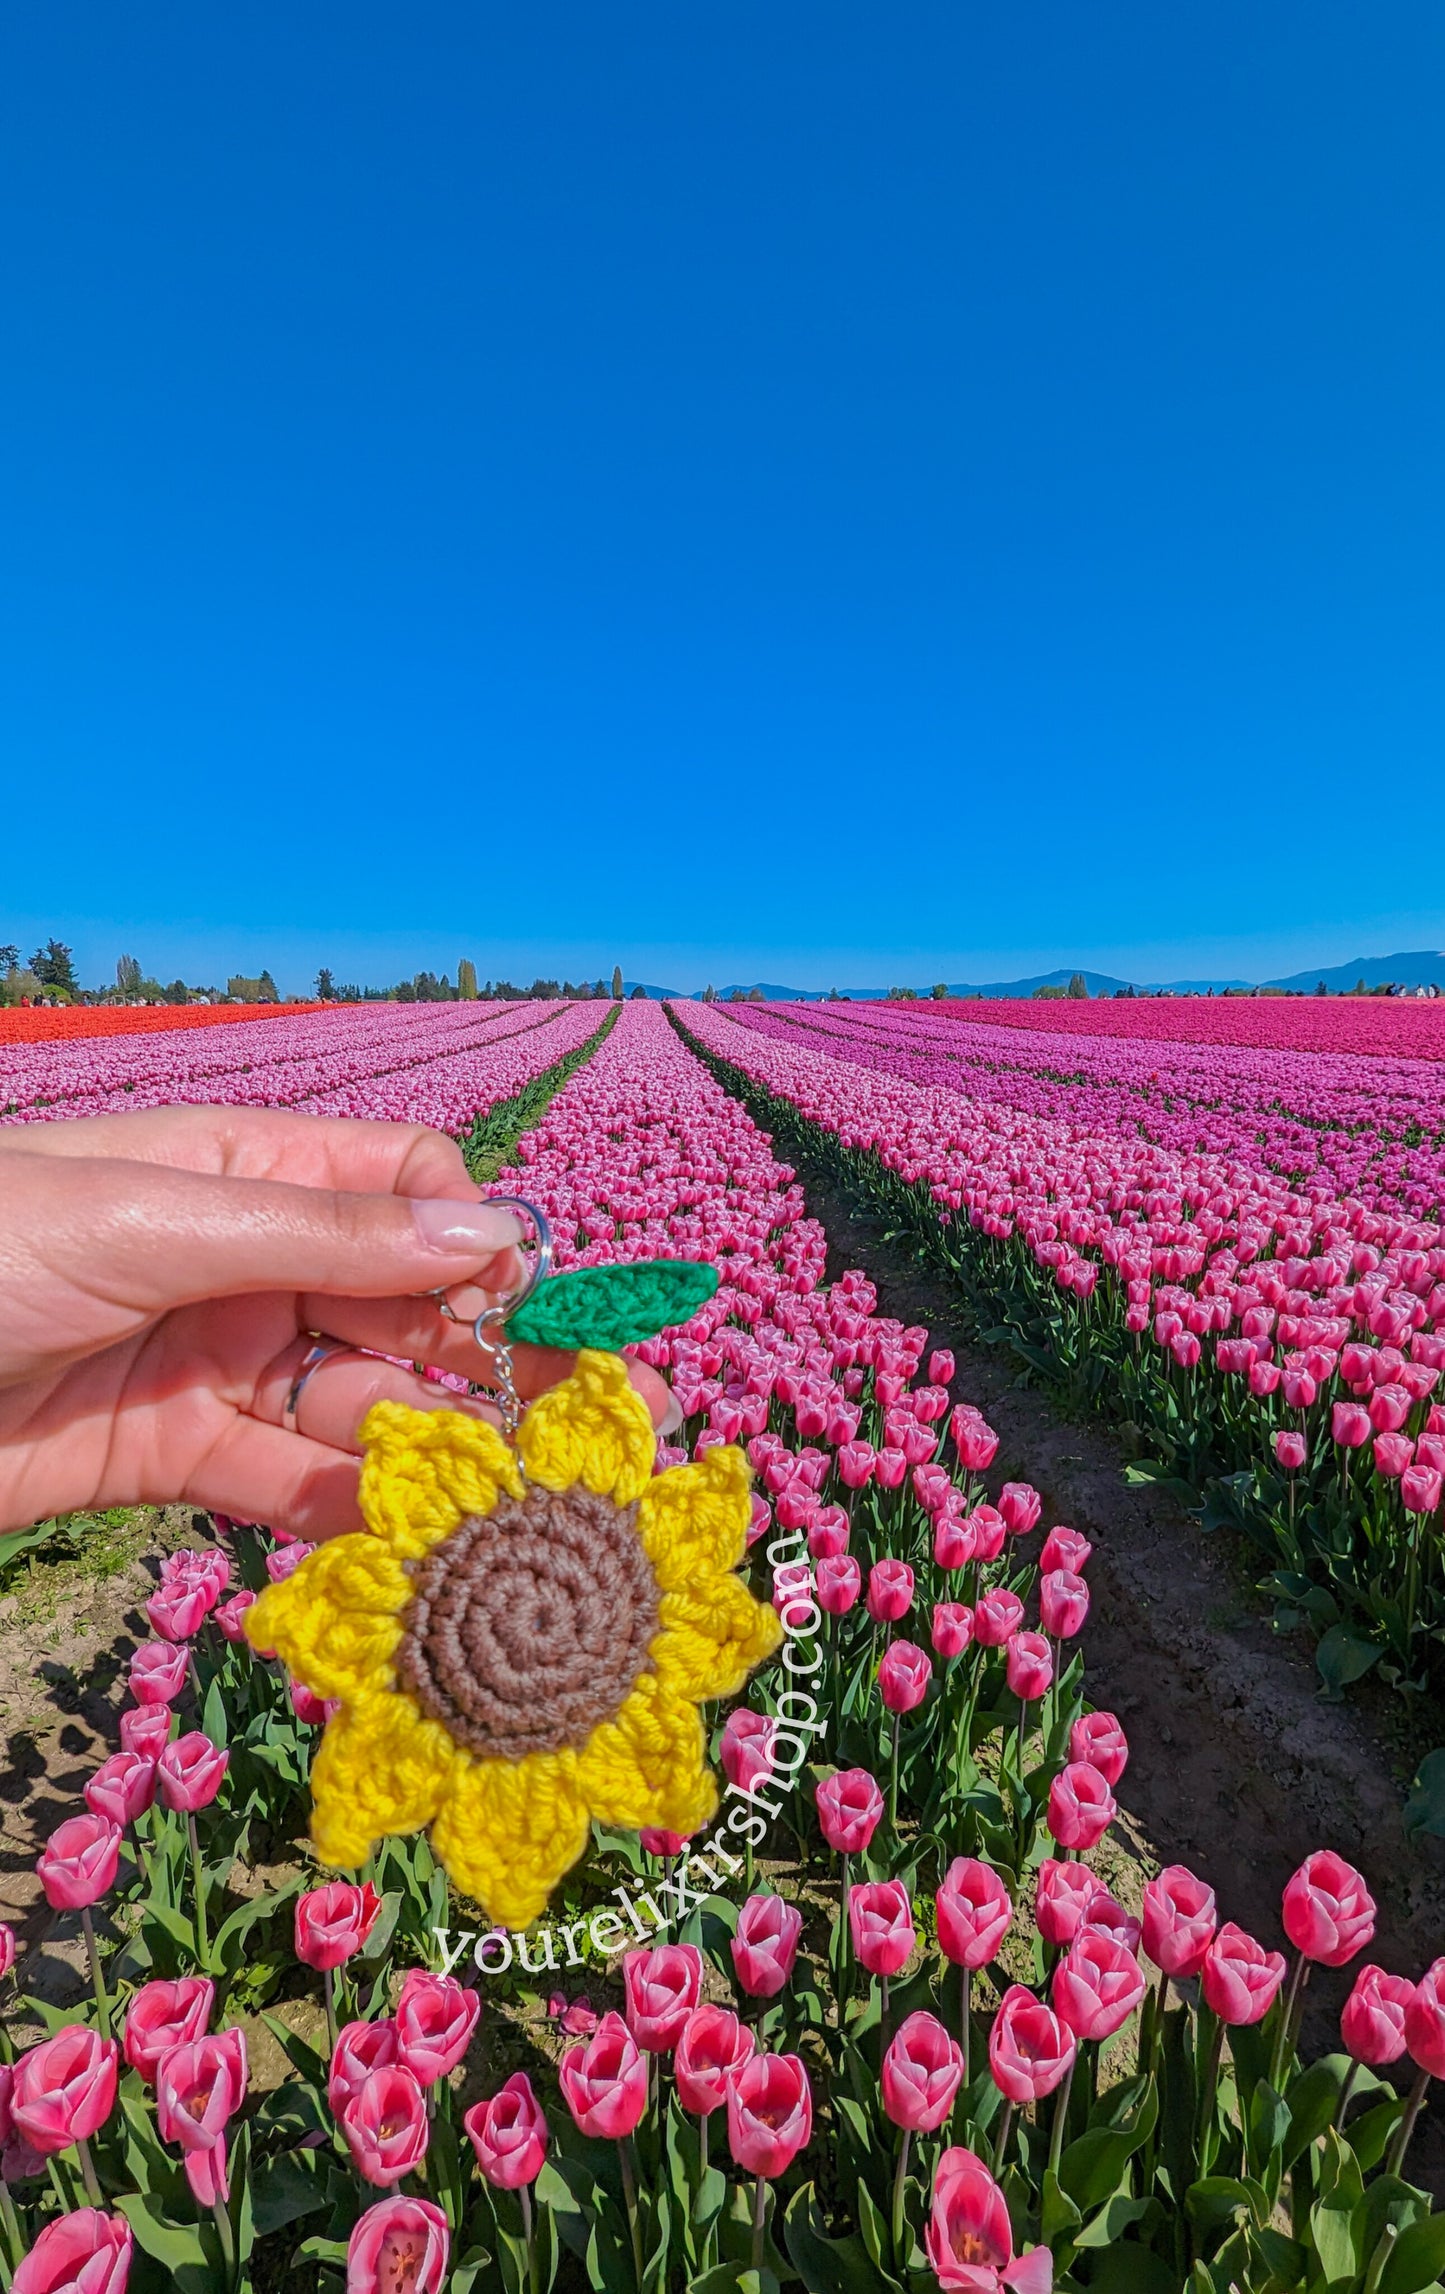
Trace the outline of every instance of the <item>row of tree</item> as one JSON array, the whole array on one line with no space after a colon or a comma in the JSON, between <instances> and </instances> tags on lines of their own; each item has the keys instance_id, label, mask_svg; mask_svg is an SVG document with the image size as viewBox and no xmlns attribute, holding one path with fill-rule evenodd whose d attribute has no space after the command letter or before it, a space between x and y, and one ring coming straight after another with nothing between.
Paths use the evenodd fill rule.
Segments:
<instances>
[{"instance_id":1,"label":"row of tree","mask_svg":"<svg viewBox=\"0 0 1445 2294\"><path fill-rule=\"evenodd\" d=\"M138 958L127 953L117 960L114 982L91 987L81 985L71 946L52 937L23 964L17 943L0 944L0 1004L13 1005L136 1003L183 1005L193 1002L281 1002L280 992L268 968L255 977L232 975L223 989L215 985L188 983L179 977L166 985L145 971Z\"/></svg>"}]
</instances>

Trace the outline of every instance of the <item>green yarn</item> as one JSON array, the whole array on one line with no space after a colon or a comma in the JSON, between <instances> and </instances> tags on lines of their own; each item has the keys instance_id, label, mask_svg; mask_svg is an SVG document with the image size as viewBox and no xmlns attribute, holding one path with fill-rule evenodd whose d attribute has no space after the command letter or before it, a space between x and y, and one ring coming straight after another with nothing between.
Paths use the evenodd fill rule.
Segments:
<instances>
[{"instance_id":1,"label":"green yarn","mask_svg":"<svg viewBox=\"0 0 1445 2294\"><path fill-rule=\"evenodd\" d=\"M688 1320L715 1293L720 1279L716 1267L687 1260L652 1260L575 1269L541 1284L506 1321L508 1339L572 1350L585 1347L613 1352Z\"/></svg>"}]
</instances>

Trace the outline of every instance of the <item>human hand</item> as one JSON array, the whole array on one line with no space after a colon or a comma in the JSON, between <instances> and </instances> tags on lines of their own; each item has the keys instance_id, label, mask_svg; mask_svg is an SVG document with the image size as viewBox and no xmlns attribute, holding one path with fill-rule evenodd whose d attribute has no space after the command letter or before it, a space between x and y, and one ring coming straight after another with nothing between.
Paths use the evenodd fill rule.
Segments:
<instances>
[{"instance_id":1,"label":"human hand","mask_svg":"<svg viewBox=\"0 0 1445 2294\"><path fill-rule=\"evenodd\" d=\"M419 1126L313 1117L262 1109L188 1107L10 1128L0 1133L0 1530L59 1512L115 1504L185 1502L278 1527L313 1542L357 1528L358 1426L375 1400L497 1413L388 1362L348 1353L330 1357L309 1376L290 1425L283 1408L315 1330L354 1346L482 1379L486 1368L467 1324L453 1324L424 1293L444 1289L467 1317L520 1286L520 1227L510 1212L487 1205L451 1139ZM518 1344L514 1351L517 1392L527 1401L569 1373L572 1355ZM671 1400L656 1372L629 1361L630 1376L660 1425Z\"/></svg>"}]
</instances>

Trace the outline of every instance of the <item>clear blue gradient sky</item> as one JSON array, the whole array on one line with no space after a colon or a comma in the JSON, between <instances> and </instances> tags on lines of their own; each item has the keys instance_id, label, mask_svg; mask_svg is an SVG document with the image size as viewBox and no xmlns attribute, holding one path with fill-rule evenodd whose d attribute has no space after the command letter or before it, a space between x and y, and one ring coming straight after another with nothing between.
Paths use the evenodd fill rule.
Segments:
<instances>
[{"instance_id":1,"label":"clear blue gradient sky","mask_svg":"<svg viewBox=\"0 0 1445 2294\"><path fill-rule=\"evenodd\" d=\"M838 982L1007 976L1075 959L1144 977L1210 970L1258 975L1371 950L1444 945L1445 187L1439 128L1445 20L1437 1L992 6L808 0L722 9L261 0L244 8L22 1L0 28L0 211L7 343L0 367L0 940L59 930L98 974L126 947L168 978L260 964L298 988L320 962L377 980L470 953L486 972Z\"/></svg>"}]
</instances>

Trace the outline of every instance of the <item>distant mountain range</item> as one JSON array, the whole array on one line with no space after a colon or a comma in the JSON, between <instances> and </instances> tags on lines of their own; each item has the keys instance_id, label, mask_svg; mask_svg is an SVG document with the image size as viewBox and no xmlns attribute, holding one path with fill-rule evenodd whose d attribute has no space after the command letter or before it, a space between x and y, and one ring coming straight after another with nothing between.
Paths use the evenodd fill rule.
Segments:
<instances>
[{"instance_id":1,"label":"distant mountain range","mask_svg":"<svg viewBox=\"0 0 1445 2294\"><path fill-rule=\"evenodd\" d=\"M1110 996L1132 984L1139 992L1185 994L1220 993L1256 985L1312 993L1321 981L1333 994L1353 989L1361 982L1369 989L1397 982L1408 989L1433 983L1445 991L1445 952L1417 951L1353 959L1341 964L1311 968L1288 976L1254 983L1238 977L1205 977L1164 982L1130 981L1084 969L1082 974L1090 997ZM802 989L779 983L727 983L716 988L718 998L759 993L767 1002L824 1001L835 991L853 1001L886 1000L888 987L844 987L837 990ZM1043 986L1066 987L1079 967L1061 967L1046 973L1005 982L948 984L949 997L1030 998ZM642 982L644 994L653 999L702 1000L703 990L684 991ZM902 982L925 994L932 982ZM639 983L625 982L625 993L630 994Z\"/></svg>"}]
</instances>

